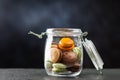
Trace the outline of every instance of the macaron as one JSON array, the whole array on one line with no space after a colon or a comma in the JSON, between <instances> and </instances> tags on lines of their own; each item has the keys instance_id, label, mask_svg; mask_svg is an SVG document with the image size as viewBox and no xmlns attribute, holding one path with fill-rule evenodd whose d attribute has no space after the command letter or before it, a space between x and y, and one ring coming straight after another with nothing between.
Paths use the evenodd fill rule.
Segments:
<instances>
[{"instance_id":1,"label":"macaron","mask_svg":"<svg viewBox=\"0 0 120 80\"><path fill-rule=\"evenodd\" d=\"M52 42L51 48L58 48L58 44L54 42L53 44Z\"/></svg>"},{"instance_id":2,"label":"macaron","mask_svg":"<svg viewBox=\"0 0 120 80\"><path fill-rule=\"evenodd\" d=\"M55 72L65 72L67 67L67 66L61 63L55 63L51 66L53 66L52 71Z\"/></svg>"},{"instance_id":3,"label":"macaron","mask_svg":"<svg viewBox=\"0 0 120 80\"><path fill-rule=\"evenodd\" d=\"M67 70L64 68L52 68L52 72L58 73L61 72L65 72Z\"/></svg>"},{"instance_id":4,"label":"macaron","mask_svg":"<svg viewBox=\"0 0 120 80\"><path fill-rule=\"evenodd\" d=\"M61 50L57 48L51 48L51 62L55 63L60 61L62 56Z\"/></svg>"},{"instance_id":5,"label":"macaron","mask_svg":"<svg viewBox=\"0 0 120 80\"><path fill-rule=\"evenodd\" d=\"M67 68L66 65L65 65L61 63L54 63L51 65L55 68L63 68L61 69L65 68L63 69Z\"/></svg>"},{"instance_id":6,"label":"macaron","mask_svg":"<svg viewBox=\"0 0 120 80\"><path fill-rule=\"evenodd\" d=\"M79 59L77 59L77 54L72 51L65 51L67 52L63 52L62 59L63 63L68 64L70 64L75 62Z\"/></svg>"},{"instance_id":7,"label":"macaron","mask_svg":"<svg viewBox=\"0 0 120 80\"><path fill-rule=\"evenodd\" d=\"M74 47L74 41L70 38L63 38L59 41L58 45L61 50L72 50Z\"/></svg>"},{"instance_id":8,"label":"macaron","mask_svg":"<svg viewBox=\"0 0 120 80\"><path fill-rule=\"evenodd\" d=\"M50 61L46 61L45 63L45 67L49 70L53 69L52 68L52 62Z\"/></svg>"},{"instance_id":9,"label":"macaron","mask_svg":"<svg viewBox=\"0 0 120 80\"><path fill-rule=\"evenodd\" d=\"M73 49L73 53L74 51L77 55L79 61L81 58L81 51L79 47L74 47Z\"/></svg>"},{"instance_id":10,"label":"macaron","mask_svg":"<svg viewBox=\"0 0 120 80\"><path fill-rule=\"evenodd\" d=\"M57 48L59 47L55 44L51 45L51 48Z\"/></svg>"},{"instance_id":11,"label":"macaron","mask_svg":"<svg viewBox=\"0 0 120 80\"><path fill-rule=\"evenodd\" d=\"M70 67L67 68L67 70L74 72L75 72L79 71L80 67L80 64L78 63L74 63L74 65Z\"/></svg>"}]
</instances>

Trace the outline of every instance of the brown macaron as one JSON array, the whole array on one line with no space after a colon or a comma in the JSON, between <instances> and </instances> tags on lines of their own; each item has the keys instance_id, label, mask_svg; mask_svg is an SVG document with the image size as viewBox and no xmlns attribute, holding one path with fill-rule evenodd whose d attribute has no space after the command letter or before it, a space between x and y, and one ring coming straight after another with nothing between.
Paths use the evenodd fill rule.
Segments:
<instances>
[{"instance_id":1,"label":"brown macaron","mask_svg":"<svg viewBox=\"0 0 120 80\"><path fill-rule=\"evenodd\" d=\"M79 71L80 67L80 64L78 63L74 63L74 65L70 67L66 68L70 71L75 72Z\"/></svg>"},{"instance_id":2,"label":"brown macaron","mask_svg":"<svg viewBox=\"0 0 120 80\"><path fill-rule=\"evenodd\" d=\"M51 62L55 63L60 61L62 56L61 50L57 48L51 48Z\"/></svg>"},{"instance_id":3,"label":"brown macaron","mask_svg":"<svg viewBox=\"0 0 120 80\"><path fill-rule=\"evenodd\" d=\"M77 60L77 54L72 51L67 51L63 53L62 58L63 63L69 64L70 62L70 64L76 62Z\"/></svg>"}]
</instances>

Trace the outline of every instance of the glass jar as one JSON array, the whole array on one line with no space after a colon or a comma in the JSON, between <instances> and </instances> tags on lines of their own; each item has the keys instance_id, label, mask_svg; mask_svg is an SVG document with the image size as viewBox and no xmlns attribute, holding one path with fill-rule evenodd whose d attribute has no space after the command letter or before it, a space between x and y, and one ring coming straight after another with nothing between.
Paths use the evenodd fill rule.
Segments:
<instances>
[{"instance_id":1,"label":"glass jar","mask_svg":"<svg viewBox=\"0 0 120 80\"><path fill-rule=\"evenodd\" d=\"M64 28L51 28L46 30L47 36L45 48L45 54L44 63L45 69L48 74L48 75L57 76L68 76L70 77L79 75L81 73L83 64L83 52L82 43L81 39L82 41L82 35L81 37L82 31L80 29Z\"/></svg>"},{"instance_id":2,"label":"glass jar","mask_svg":"<svg viewBox=\"0 0 120 80\"><path fill-rule=\"evenodd\" d=\"M49 28L45 31L47 32L42 32L41 34L37 34L31 31L30 30L29 34L32 34L38 37L38 38L42 38L42 36L46 34L47 36L45 48L44 61L44 66L46 71L48 75L54 76L65 77L73 77L77 76L81 73L83 65L83 45L93 63L95 67L100 73L101 75L102 71L104 62L103 62L101 57L100 56L95 46L92 41L85 38L86 39L82 39L84 38L82 37L87 35L87 32L82 33L81 29L69 28Z\"/></svg>"}]
</instances>

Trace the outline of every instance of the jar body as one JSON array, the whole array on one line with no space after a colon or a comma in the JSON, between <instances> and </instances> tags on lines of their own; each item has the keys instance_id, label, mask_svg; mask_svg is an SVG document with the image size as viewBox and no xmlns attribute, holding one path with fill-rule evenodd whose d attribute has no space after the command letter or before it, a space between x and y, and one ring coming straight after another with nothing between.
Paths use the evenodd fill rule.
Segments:
<instances>
[{"instance_id":1,"label":"jar body","mask_svg":"<svg viewBox=\"0 0 120 80\"><path fill-rule=\"evenodd\" d=\"M77 76L81 73L83 64L83 51L81 38L83 37L80 36L82 33L80 29L63 28L57 29L59 28L55 29L57 28L51 28L53 29L48 29L47 32L47 36L45 48L44 65L46 71L48 75L54 76L67 77L72 77Z\"/></svg>"}]
</instances>

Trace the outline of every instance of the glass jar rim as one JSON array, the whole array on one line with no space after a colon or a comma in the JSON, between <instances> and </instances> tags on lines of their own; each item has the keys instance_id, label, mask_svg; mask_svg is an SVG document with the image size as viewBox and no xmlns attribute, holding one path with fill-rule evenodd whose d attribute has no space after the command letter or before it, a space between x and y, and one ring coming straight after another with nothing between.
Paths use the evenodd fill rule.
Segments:
<instances>
[{"instance_id":1,"label":"glass jar rim","mask_svg":"<svg viewBox=\"0 0 120 80\"><path fill-rule=\"evenodd\" d=\"M75 28L48 28L46 31L47 35L50 35L48 34L55 36L80 36L82 33L81 29Z\"/></svg>"}]
</instances>

